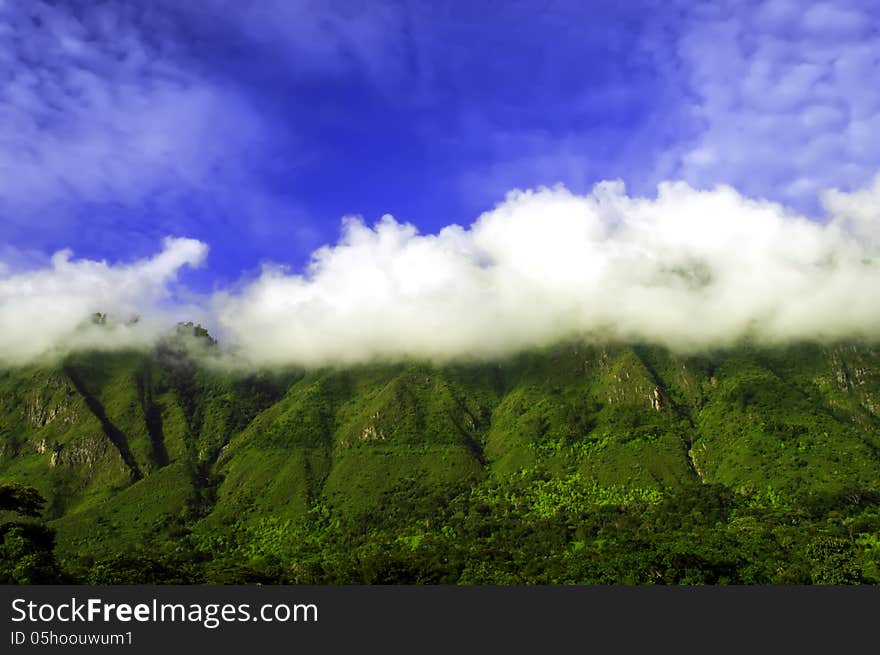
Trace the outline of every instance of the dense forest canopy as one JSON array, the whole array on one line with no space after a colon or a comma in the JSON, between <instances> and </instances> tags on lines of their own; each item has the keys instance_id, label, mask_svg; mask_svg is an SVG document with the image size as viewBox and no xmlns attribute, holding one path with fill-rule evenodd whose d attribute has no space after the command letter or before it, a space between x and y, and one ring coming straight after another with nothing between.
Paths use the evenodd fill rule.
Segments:
<instances>
[{"instance_id":1,"label":"dense forest canopy","mask_svg":"<svg viewBox=\"0 0 880 655\"><path fill-rule=\"evenodd\" d=\"M567 343L496 361L437 364L415 361L308 370L292 368L243 373L204 365L171 342L149 352L79 353L56 363L0 370L0 502L3 506L2 576L8 582L73 580L94 583L178 582L399 583L515 584L532 583L691 583L880 583L880 349L867 343L804 344L773 348L746 345L687 357L646 345Z\"/></svg>"}]
</instances>

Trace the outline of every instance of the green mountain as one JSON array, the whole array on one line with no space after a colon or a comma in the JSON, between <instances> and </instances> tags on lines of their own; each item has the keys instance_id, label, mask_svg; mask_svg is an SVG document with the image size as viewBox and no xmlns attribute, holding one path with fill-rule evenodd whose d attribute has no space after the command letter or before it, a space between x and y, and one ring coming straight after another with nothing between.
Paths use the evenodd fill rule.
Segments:
<instances>
[{"instance_id":1,"label":"green mountain","mask_svg":"<svg viewBox=\"0 0 880 655\"><path fill-rule=\"evenodd\" d=\"M55 554L73 579L92 582L440 582L461 583L880 582L880 348L863 344L802 344L774 349L746 346L689 357L642 345L568 343L498 361L441 365L413 362L315 370L231 371L192 355L191 341L209 353L214 344L203 334L167 341L152 352L80 353L55 364L0 371L0 481L34 486L47 501L43 519L56 533Z\"/></svg>"}]
</instances>

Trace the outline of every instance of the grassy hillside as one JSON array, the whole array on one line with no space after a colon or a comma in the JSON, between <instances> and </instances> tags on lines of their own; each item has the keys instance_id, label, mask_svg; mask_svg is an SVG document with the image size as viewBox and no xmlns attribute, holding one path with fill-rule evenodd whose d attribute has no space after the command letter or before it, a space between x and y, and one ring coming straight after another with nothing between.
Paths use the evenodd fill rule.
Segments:
<instances>
[{"instance_id":1,"label":"grassy hillside","mask_svg":"<svg viewBox=\"0 0 880 655\"><path fill-rule=\"evenodd\" d=\"M857 560L858 579L873 580L880 533L874 518L880 476L880 348L864 344L800 345L776 349L746 347L685 357L648 346L565 344L495 362L445 365L414 362L307 371L290 369L243 374L196 364L179 343L168 342L152 353L81 353L54 365L0 371L0 481L32 484L49 500L45 519L57 530L57 554L85 580L117 582L148 570L155 580L365 582L388 581L481 582L823 581L822 572L847 570L837 559Z\"/></svg>"}]
</instances>

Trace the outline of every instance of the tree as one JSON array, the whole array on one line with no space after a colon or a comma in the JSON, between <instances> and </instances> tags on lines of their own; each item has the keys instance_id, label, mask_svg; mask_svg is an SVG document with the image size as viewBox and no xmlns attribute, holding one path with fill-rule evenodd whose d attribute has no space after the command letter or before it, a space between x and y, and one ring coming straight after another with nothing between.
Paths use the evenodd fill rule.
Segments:
<instances>
[{"instance_id":1,"label":"tree","mask_svg":"<svg viewBox=\"0 0 880 655\"><path fill-rule=\"evenodd\" d=\"M820 535L811 542L807 549L807 557L812 566L811 577L813 584L832 585L844 585L859 584L861 580L861 571L858 565L855 551L852 542L844 538L825 535Z\"/></svg>"},{"instance_id":2,"label":"tree","mask_svg":"<svg viewBox=\"0 0 880 655\"><path fill-rule=\"evenodd\" d=\"M64 577L54 555L55 531L47 526L31 521L15 520L0 524L0 584L48 584L62 582ZM36 489L16 483L0 483L0 510L12 512L27 517L38 517L47 502Z\"/></svg>"},{"instance_id":3,"label":"tree","mask_svg":"<svg viewBox=\"0 0 880 655\"><path fill-rule=\"evenodd\" d=\"M0 485L0 511L11 511L25 516L38 517L45 505L46 501L36 489L17 483L5 483Z\"/></svg>"}]
</instances>

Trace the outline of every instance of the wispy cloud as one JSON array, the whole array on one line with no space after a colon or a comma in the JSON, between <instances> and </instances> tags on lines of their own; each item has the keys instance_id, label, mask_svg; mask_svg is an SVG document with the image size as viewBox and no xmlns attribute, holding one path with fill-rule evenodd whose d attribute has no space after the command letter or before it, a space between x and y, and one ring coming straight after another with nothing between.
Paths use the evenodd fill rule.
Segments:
<instances>
[{"instance_id":1,"label":"wispy cloud","mask_svg":"<svg viewBox=\"0 0 880 655\"><path fill-rule=\"evenodd\" d=\"M172 30L169 17L134 3L114 3L77 8L77 4L34 2L0 6L0 31L5 45L0 55L0 175L0 238L40 246L59 239L78 240L85 228L94 241L111 237L108 233L121 229L130 239L155 227L174 228L172 216L155 215L124 220L132 208L156 208L174 198L221 192L230 179L240 179L239 158L262 139L261 124L245 99L231 88L188 67L180 44L166 35Z\"/></svg>"},{"instance_id":2,"label":"wispy cloud","mask_svg":"<svg viewBox=\"0 0 880 655\"><path fill-rule=\"evenodd\" d=\"M713 3L694 9L678 47L685 75L696 98L693 117L703 127L693 143L683 141L674 148L678 165L665 173L705 188L720 183L730 184L750 195L776 199L804 210L818 211L818 192L827 187L855 188L869 181L880 161L880 85L876 84L880 43L876 27L880 13L868 2L803 3L790 0L766 0L744 8L742 2Z\"/></svg>"}]
</instances>

